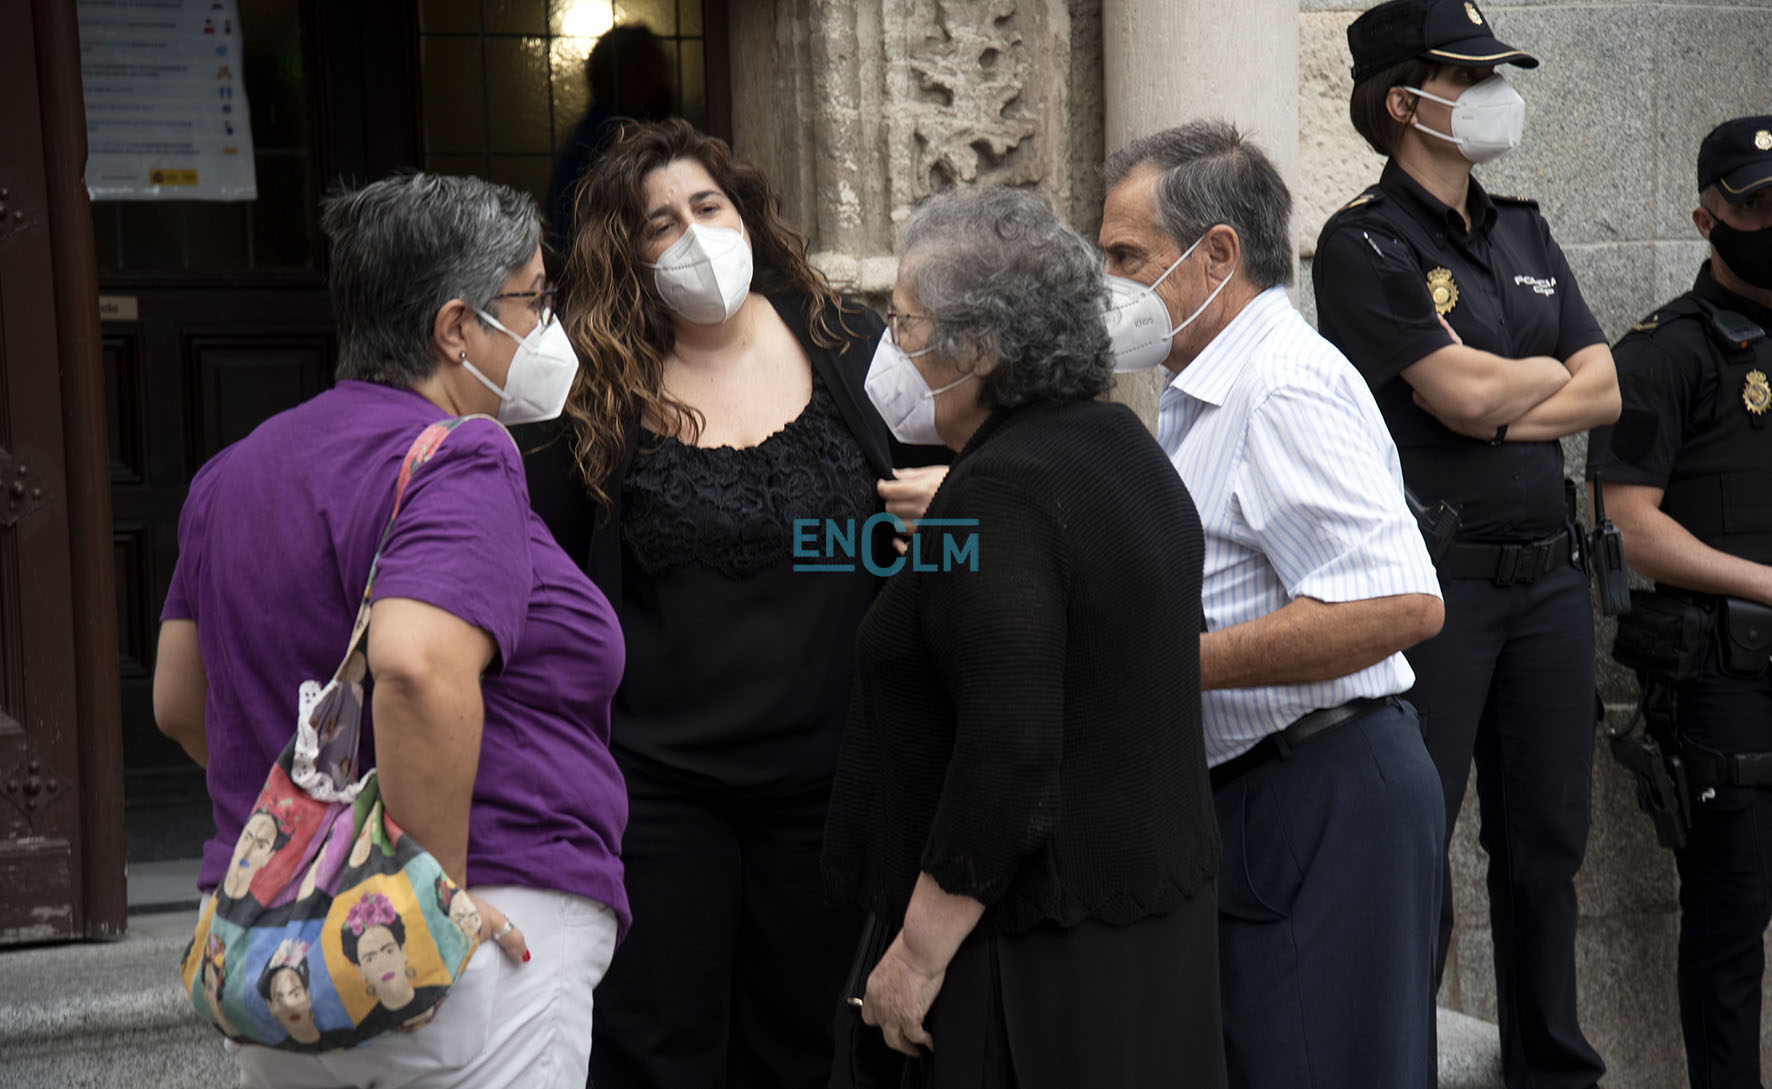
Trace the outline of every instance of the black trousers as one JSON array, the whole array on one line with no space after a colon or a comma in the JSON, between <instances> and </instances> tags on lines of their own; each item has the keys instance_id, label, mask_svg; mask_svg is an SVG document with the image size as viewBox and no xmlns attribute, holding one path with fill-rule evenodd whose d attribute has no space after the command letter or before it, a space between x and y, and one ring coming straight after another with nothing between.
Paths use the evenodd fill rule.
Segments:
<instances>
[{"instance_id":1,"label":"black trousers","mask_svg":"<svg viewBox=\"0 0 1772 1089\"><path fill-rule=\"evenodd\" d=\"M1224 852L1219 875L1220 982L1229 1086L1239 1089L1432 1089L1437 1077L1433 968L1443 837L1439 786L1412 709L1405 704L1376 709L1214 790Z\"/></svg>"},{"instance_id":2,"label":"black trousers","mask_svg":"<svg viewBox=\"0 0 1772 1089\"><path fill-rule=\"evenodd\" d=\"M1586 577L1575 568L1562 568L1529 585L1501 587L1479 579L1444 579L1445 623L1440 634L1405 653L1418 678L1409 698L1421 712L1425 741L1442 780L1448 842L1474 758L1494 947L1504 1080L1509 1089L1591 1089L1606 1068L1580 1029L1576 1007L1575 940L1578 915L1574 879L1584 857L1590 822L1595 696L1593 621ZM1449 865L1446 870L1437 964L1443 973L1453 921Z\"/></svg>"},{"instance_id":3,"label":"black trousers","mask_svg":"<svg viewBox=\"0 0 1772 1089\"><path fill-rule=\"evenodd\" d=\"M1088 920L1068 929L1047 923L1022 934L972 937L957 951L924 1023L936 1047L905 1066L905 1089L1225 1089L1224 1051L1219 1012L1216 892L1211 882L1169 912L1119 927Z\"/></svg>"},{"instance_id":4,"label":"black trousers","mask_svg":"<svg viewBox=\"0 0 1772 1089\"><path fill-rule=\"evenodd\" d=\"M1687 847L1675 853L1680 880L1681 925L1678 950L1678 993L1690 1082L1693 1089L1760 1089L1761 988L1764 971L1764 935L1772 916L1772 790L1720 786L1709 800L1696 800ZM1678 694L1678 717L1680 737L1728 753L1772 751L1772 677L1737 679L1720 674L1713 648L1697 681Z\"/></svg>"},{"instance_id":5,"label":"black trousers","mask_svg":"<svg viewBox=\"0 0 1772 1089\"><path fill-rule=\"evenodd\" d=\"M590 1072L597 1089L824 1089L831 1070L833 1011L860 932L860 910L826 905L819 864L829 787L791 797L760 799L693 791L624 765L631 809L622 856L634 923L597 990Z\"/></svg>"}]
</instances>

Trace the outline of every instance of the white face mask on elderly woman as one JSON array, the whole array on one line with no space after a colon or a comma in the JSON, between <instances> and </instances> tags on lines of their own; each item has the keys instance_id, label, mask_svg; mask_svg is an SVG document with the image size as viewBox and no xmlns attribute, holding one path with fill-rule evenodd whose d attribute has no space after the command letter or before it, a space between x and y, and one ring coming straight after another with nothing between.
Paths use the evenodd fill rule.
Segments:
<instances>
[{"instance_id":1,"label":"white face mask on elderly woman","mask_svg":"<svg viewBox=\"0 0 1772 1089\"><path fill-rule=\"evenodd\" d=\"M912 357L927 354L929 347L908 354L894 342L891 330L883 332L863 387L897 441L910 445L940 445L943 441L936 427L934 398L964 383L977 375L968 374L937 389L931 389L913 362Z\"/></svg>"},{"instance_id":2,"label":"white face mask on elderly woman","mask_svg":"<svg viewBox=\"0 0 1772 1089\"><path fill-rule=\"evenodd\" d=\"M1155 290L1203 241L1203 236L1191 245L1150 285L1114 275L1103 276L1109 293L1102 313L1114 358L1114 371L1123 373L1144 370L1162 363L1170 354L1173 337L1198 318L1229 281L1229 277L1219 283L1195 311L1171 329L1167 306Z\"/></svg>"},{"instance_id":3,"label":"white face mask on elderly woman","mask_svg":"<svg viewBox=\"0 0 1772 1089\"><path fill-rule=\"evenodd\" d=\"M649 267L655 269L655 285L664 304L692 324L719 325L733 317L749 293L753 274L753 259L743 231L691 223L682 236Z\"/></svg>"},{"instance_id":4,"label":"white face mask on elderly woman","mask_svg":"<svg viewBox=\"0 0 1772 1089\"><path fill-rule=\"evenodd\" d=\"M502 390L462 355L462 365L501 400L496 417L503 424L510 425L551 420L559 416L566 402L579 366L577 357L561 322L551 318L544 324L539 324L525 337L519 337L488 314L476 308L475 312L487 323L518 341Z\"/></svg>"}]
</instances>

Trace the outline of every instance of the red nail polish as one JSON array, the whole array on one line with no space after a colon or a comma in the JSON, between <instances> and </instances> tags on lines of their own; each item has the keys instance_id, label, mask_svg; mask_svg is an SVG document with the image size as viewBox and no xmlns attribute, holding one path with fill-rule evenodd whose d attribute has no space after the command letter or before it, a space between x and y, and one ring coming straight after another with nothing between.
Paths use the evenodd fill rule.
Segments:
<instances>
[{"instance_id":1,"label":"red nail polish","mask_svg":"<svg viewBox=\"0 0 1772 1089\"><path fill-rule=\"evenodd\" d=\"M529 950L525 950L522 957L522 961L525 963L529 962L531 958Z\"/></svg>"}]
</instances>

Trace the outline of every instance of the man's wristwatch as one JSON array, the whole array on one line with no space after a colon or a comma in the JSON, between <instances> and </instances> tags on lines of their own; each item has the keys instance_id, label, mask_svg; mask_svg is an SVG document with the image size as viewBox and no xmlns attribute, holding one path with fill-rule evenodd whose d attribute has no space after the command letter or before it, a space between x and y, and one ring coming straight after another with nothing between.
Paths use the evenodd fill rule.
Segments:
<instances>
[{"instance_id":1,"label":"man's wristwatch","mask_svg":"<svg viewBox=\"0 0 1772 1089\"><path fill-rule=\"evenodd\" d=\"M1488 441L1488 445L1493 446L1500 446L1505 440L1508 429L1508 425L1504 424L1497 427L1495 434Z\"/></svg>"}]
</instances>

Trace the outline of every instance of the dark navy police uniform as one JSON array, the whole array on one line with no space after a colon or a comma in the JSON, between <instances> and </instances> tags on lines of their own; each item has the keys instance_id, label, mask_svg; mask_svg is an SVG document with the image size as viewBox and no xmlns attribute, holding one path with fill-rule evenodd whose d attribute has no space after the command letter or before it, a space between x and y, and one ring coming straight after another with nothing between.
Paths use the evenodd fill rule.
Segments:
<instances>
[{"instance_id":1,"label":"dark navy police uniform","mask_svg":"<svg viewBox=\"0 0 1772 1089\"><path fill-rule=\"evenodd\" d=\"M1772 312L1721 287L1705 266L1693 288L1640 323L1613 349L1624 407L1617 425L1593 431L1589 448L1589 473L1607 483L1647 485L1665 490L1661 509L1711 548L1763 564L1772 563L1772 431L1767 425L1772 396L1772 339L1744 342L1718 330L1708 305L1772 333ZM1686 848L1676 852L1682 918L1678 957L1678 989L1690 1079L1695 1089L1759 1087L1761 987L1764 966L1763 935L1772 917L1772 790L1698 780L1692 783L1693 815ZM1695 774L1719 755L1772 751L1772 676L1738 677L1723 673L1713 638L1698 677L1676 692L1678 743Z\"/></svg>"},{"instance_id":2,"label":"dark navy police uniform","mask_svg":"<svg viewBox=\"0 0 1772 1089\"><path fill-rule=\"evenodd\" d=\"M1564 359L1605 339L1534 201L1491 196L1472 178L1467 201L1472 227L1391 161L1379 181L1328 220L1312 267L1320 330L1367 378L1400 452L1405 482L1424 501L1448 500L1461 510L1460 535L1439 563L1446 621L1439 635L1406 652L1417 682L1408 697L1420 711L1427 745L1441 776L1450 837L1474 758L1488 876L1504 1067L1510 1085L1589 1087L1605 1069L1577 1020L1574 948L1578 912L1573 881L1584 855L1589 826L1595 697L1593 620L1565 488L1562 449L1557 441L1489 443L1453 432L1416 404L1401 371L1454 341L1437 320L1443 316L1467 346L1514 359L1543 355ZM1438 957L1442 971L1453 921L1448 868Z\"/></svg>"}]
</instances>

